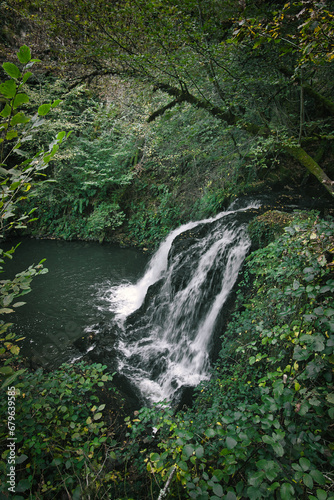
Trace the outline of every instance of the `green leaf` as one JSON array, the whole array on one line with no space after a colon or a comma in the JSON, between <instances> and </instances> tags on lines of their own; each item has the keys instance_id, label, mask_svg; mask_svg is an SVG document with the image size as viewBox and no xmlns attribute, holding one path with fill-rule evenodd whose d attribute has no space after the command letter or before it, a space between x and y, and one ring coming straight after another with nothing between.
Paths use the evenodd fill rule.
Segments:
<instances>
[{"instance_id":1,"label":"green leaf","mask_svg":"<svg viewBox=\"0 0 334 500\"><path fill-rule=\"evenodd\" d=\"M192 445L186 444L188 445L185 445L183 449L183 453L185 454L187 458L189 458L193 455L194 451L194 447Z\"/></svg>"},{"instance_id":2,"label":"green leaf","mask_svg":"<svg viewBox=\"0 0 334 500\"><path fill-rule=\"evenodd\" d=\"M223 489L221 485L219 484L214 484L213 487L213 491L216 496L220 498L222 498L224 491L223 493Z\"/></svg>"},{"instance_id":3,"label":"green leaf","mask_svg":"<svg viewBox=\"0 0 334 500\"><path fill-rule=\"evenodd\" d=\"M326 398L326 399L329 403L334 404L334 393L331 393L327 395Z\"/></svg>"},{"instance_id":4,"label":"green leaf","mask_svg":"<svg viewBox=\"0 0 334 500\"><path fill-rule=\"evenodd\" d=\"M209 438L214 437L216 434L215 430L211 428L209 428L205 431L205 435Z\"/></svg>"},{"instance_id":5,"label":"green leaf","mask_svg":"<svg viewBox=\"0 0 334 500\"><path fill-rule=\"evenodd\" d=\"M318 470L315 469L310 471L310 475L312 476L313 480L319 484L324 485L326 484L326 480L322 473Z\"/></svg>"},{"instance_id":6,"label":"green leaf","mask_svg":"<svg viewBox=\"0 0 334 500\"><path fill-rule=\"evenodd\" d=\"M20 350L19 346L15 345L11 347L10 352L14 355L18 355L20 351Z\"/></svg>"},{"instance_id":7,"label":"green leaf","mask_svg":"<svg viewBox=\"0 0 334 500\"><path fill-rule=\"evenodd\" d=\"M23 492L29 489L30 489L30 481L27 479L21 479L18 484L15 491L19 492Z\"/></svg>"},{"instance_id":8,"label":"green leaf","mask_svg":"<svg viewBox=\"0 0 334 500\"><path fill-rule=\"evenodd\" d=\"M249 477L248 481L251 486L258 488L262 483L265 476L265 472L262 470L261 470L254 473Z\"/></svg>"},{"instance_id":9,"label":"green leaf","mask_svg":"<svg viewBox=\"0 0 334 500\"><path fill-rule=\"evenodd\" d=\"M12 78L18 79L21 78L21 73L18 67L14 64L10 62L4 62L2 66L6 73Z\"/></svg>"},{"instance_id":10,"label":"green leaf","mask_svg":"<svg viewBox=\"0 0 334 500\"><path fill-rule=\"evenodd\" d=\"M56 100L52 103L51 107L54 108L59 105L62 101L63 100L58 99ZM64 133L65 135L65 132Z\"/></svg>"},{"instance_id":11,"label":"green leaf","mask_svg":"<svg viewBox=\"0 0 334 500\"><path fill-rule=\"evenodd\" d=\"M25 45L24 45L22 46L21 46L18 53L17 52L17 56L21 64L27 64L31 59L31 52L29 47Z\"/></svg>"},{"instance_id":12,"label":"green leaf","mask_svg":"<svg viewBox=\"0 0 334 500\"><path fill-rule=\"evenodd\" d=\"M14 115L10 122L11 126L14 126L20 123L27 123L31 120L22 112L19 112Z\"/></svg>"},{"instance_id":13,"label":"green leaf","mask_svg":"<svg viewBox=\"0 0 334 500\"><path fill-rule=\"evenodd\" d=\"M274 440L271 436L265 435L262 436L262 441L267 444L271 444L271 446L274 442Z\"/></svg>"},{"instance_id":14,"label":"green leaf","mask_svg":"<svg viewBox=\"0 0 334 500\"><path fill-rule=\"evenodd\" d=\"M322 489L317 489L316 491L317 495L317 499L320 500L327 500L327 492Z\"/></svg>"},{"instance_id":15,"label":"green leaf","mask_svg":"<svg viewBox=\"0 0 334 500\"><path fill-rule=\"evenodd\" d=\"M235 448L236 444L237 446L237 441L233 438L229 436L226 439L226 445L227 449L231 450L231 449Z\"/></svg>"},{"instance_id":16,"label":"green leaf","mask_svg":"<svg viewBox=\"0 0 334 500\"><path fill-rule=\"evenodd\" d=\"M52 462L51 461L51 465L53 465L57 466L62 464L63 462L64 461L60 458L54 458Z\"/></svg>"},{"instance_id":17,"label":"green leaf","mask_svg":"<svg viewBox=\"0 0 334 500\"><path fill-rule=\"evenodd\" d=\"M188 471L188 467L187 463L186 463L183 461L179 461L177 465L181 468L180 469L186 472Z\"/></svg>"},{"instance_id":18,"label":"green leaf","mask_svg":"<svg viewBox=\"0 0 334 500\"><path fill-rule=\"evenodd\" d=\"M15 96L13 104L13 108L15 109L22 104L27 103L29 102L29 98L27 94L24 93L20 93Z\"/></svg>"},{"instance_id":19,"label":"green leaf","mask_svg":"<svg viewBox=\"0 0 334 500\"><path fill-rule=\"evenodd\" d=\"M11 79L12 80L8 80L0 85L0 94L1 92L4 96L5 97L10 99L13 98L16 93L16 86L15 81Z\"/></svg>"},{"instance_id":20,"label":"green leaf","mask_svg":"<svg viewBox=\"0 0 334 500\"><path fill-rule=\"evenodd\" d=\"M281 486L280 490L281 498L283 500L295 500L295 493L294 489L292 485L288 483L283 483Z\"/></svg>"},{"instance_id":21,"label":"green leaf","mask_svg":"<svg viewBox=\"0 0 334 500\"><path fill-rule=\"evenodd\" d=\"M7 366L3 367L1 367L0 370L0 374L3 375L7 376L13 373L13 369L11 367Z\"/></svg>"},{"instance_id":22,"label":"green leaf","mask_svg":"<svg viewBox=\"0 0 334 500\"><path fill-rule=\"evenodd\" d=\"M306 486L311 489L313 489L313 479L311 475L309 474L304 474L303 477L303 481Z\"/></svg>"},{"instance_id":23,"label":"green leaf","mask_svg":"<svg viewBox=\"0 0 334 500\"><path fill-rule=\"evenodd\" d=\"M10 116L11 110L11 108L8 103L6 103L4 109L1 111L0 116L4 118L8 118L6 117Z\"/></svg>"},{"instance_id":24,"label":"green leaf","mask_svg":"<svg viewBox=\"0 0 334 500\"><path fill-rule=\"evenodd\" d=\"M195 453L197 457L198 458L203 458L204 454L204 448L201 446L200 446L196 448Z\"/></svg>"},{"instance_id":25,"label":"green leaf","mask_svg":"<svg viewBox=\"0 0 334 500\"><path fill-rule=\"evenodd\" d=\"M305 472L310 469L310 465L311 465L310 461L306 458L305 457L301 457L299 460L299 463L303 471Z\"/></svg>"},{"instance_id":26,"label":"green leaf","mask_svg":"<svg viewBox=\"0 0 334 500\"><path fill-rule=\"evenodd\" d=\"M224 500L237 500L237 497L235 493L231 491L230 491L225 495Z\"/></svg>"},{"instance_id":27,"label":"green leaf","mask_svg":"<svg viewBox=\"0 0 334 500\"><path fill-rule=\"evenodd\" d=\"M40 116L44 116L49 113L49 112L51 108L51 104L49 102L48 104L44 104L40 106L39 105L38 111L38 115Z\"/></svg>"},{"instance_id":28,"label":"green leaf","mask_svg":"<svg viewBox=\"0 0 334 500\"><path fill-rule=\"evenodd\" d=\"M6 139L9 140L11 140L17 137L18 136L18 132L15 130L10 130L6 135Z\"/></svg>"},{"instance_id":29,"label":"green leaf","mask_svg":"<svg viewBox=\"0 0 334 500\"><path fill-rule=\"evenodd\" d=\"M28 458L28 456L24 454L20 455L16 460L16 463L19 464L20 464L27 460Z\"/></svg>"},{"instance_id":30,"label":"green leaf","mask_svg":"<svg viewBox=\"0 0 334 500\"><path fill-rule=\"evenodd\" d=\"M32 73L28 71L29 72L26 72L23 76L22 82L23 84L27 82L27 81L30 77L31 75L32 77Z\"/></svg>"},{"instance_id":31,"label":"green leaf","mask_svg":"<svg viewBox=\"0 0 334 500\"><path fill-rule=\"evenodd\" d=\"M93 418L95 419L93 420L98 420L102 417L102 413L96 413Z\"/></svg>"},{"instance_id":32,"label":"green leaf","mask_svg":"<svg viewBox=\"0 0 334 500\"><path fill-rule=\"evenodd\" d=\"M213 476L219 481L221 481L224 476L224 471L223 471L220 469L215 469L213 473Z\"/></svg>"}]
</instances>

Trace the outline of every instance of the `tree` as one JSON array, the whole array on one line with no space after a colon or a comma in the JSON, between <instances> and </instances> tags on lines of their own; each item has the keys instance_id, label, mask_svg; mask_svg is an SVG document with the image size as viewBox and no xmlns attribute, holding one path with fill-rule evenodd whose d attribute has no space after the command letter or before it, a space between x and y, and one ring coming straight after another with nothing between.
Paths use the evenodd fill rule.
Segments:
<instances>
[{"instance_id":1,"label":"tree","mask_svg":"<svg viewBox=\"0 0 334 500\"><path fill-rule=\"evenodd\" d=\"M18 61L23 66L22 70L15 64L11 62L5 62L2 66L7 76L6 80L0 83L0 95L3 108L0 114L0 155L1 159L0 174L0 210L1 238L4 239L6 233L12 228L21 229L34 220L32 215L35 209L31 209L28 213L18 213L20 202L24 201L31 190L40 182L39 177L57 151L65 136L65 132L60 132L48 147L48 151L40 150L31 157L27 157L22 148L30 140L35 129L43 124L43 117L60 102L58 101L41 105L35 115L30 117L23 111L18 111L29 102L29 95L24 92L26 82L32 74L28 69L39 60L32 59L30 49L26 46L22 46L17 54ZM41 262L37 265L32 265L27 270L17 274L13 280L1 280L0 285L0 315L6 315L13 312L15 308L26 304L15 300L30 291L30 285L34 276L46 272ZM23 370L16 371L8 364L11 355L17 355L20 349L14 342L16 338L14 333L8 333L11 324L1 320L0 325L1 344L0 355L2 359L0 370L0 376L6 378L2 385L10 385ZM3 270L4 258L11 258L16 248L6 251L0 248L0 269Z\"/></svg>"},{"instance_id":2,"label":"tree","mask_svg":"<svg viewBox=\"0 0 334 500\"><path fill-rule=\"evenodd\" d=\"M54 36L63 41L64 49L57 42L53 48L59 58L66 59L75 69L79 63L82 69L81 74L76 73L74 80L80 81L106 74L138 79L152 85L154 89L170 96L172 100L151 114L151 121L179 103L187 102L195 107L204 109L233 129L240 139L246 142L271 140L272 147L291 156L322 183L330 195L334 197L334 185L317 158L319 143L332 141L333 109L331 80L333 52L333 19L330 0L320 5L313 1L280 3L223 1L210 0L164 1L150 1L138 0L130 2L69 0L65 2L34 2L34 8L38 7L53 30Z\"/></svg>"}]
</instances>

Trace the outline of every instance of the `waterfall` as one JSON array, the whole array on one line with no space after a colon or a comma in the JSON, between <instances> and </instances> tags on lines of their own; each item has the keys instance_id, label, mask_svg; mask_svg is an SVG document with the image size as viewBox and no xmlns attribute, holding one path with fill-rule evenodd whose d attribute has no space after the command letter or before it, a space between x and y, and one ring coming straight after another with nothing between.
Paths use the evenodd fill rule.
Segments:
<instances>
[{"instance_id":1,"label":"waterfall","mask_svg":"<svg viewBox=\"0 0 334 500\"><path fill-rule=\"evenodd\" d=\"M250 245L247 229L248 218L243 216L251 209L259 207L258 203L253 203L245 208L231 209L214 217L186 224L171 232L153 256L143 277L135 284L122 284L109 290L111 306L114 310L121 330L117 345L118 371L124 374L141 393L144 398L152 402L166 400L170 401L178 390L183 386L196 386L199 382L208 378L210 365L209 354L218 319L223 313L224 304L237 279L239 271Z\"/></svg>"}]
</instances>

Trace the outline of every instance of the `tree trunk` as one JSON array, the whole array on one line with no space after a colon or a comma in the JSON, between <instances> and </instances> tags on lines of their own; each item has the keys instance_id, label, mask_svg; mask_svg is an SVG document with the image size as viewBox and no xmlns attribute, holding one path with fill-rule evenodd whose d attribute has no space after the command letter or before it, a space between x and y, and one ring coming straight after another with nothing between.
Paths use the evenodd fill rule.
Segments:
<instances>
[{"instance_id":1,"label":"tree trunk","mask_svg":"<svg viewBox=\"0 0 334 500\"><path fill-rule=\"evenodd\" d=\"M300 164L304 166L311 174L315 176L318 180L325 188L334 199L334 183L326 174L314 159L300 146L291 146L285 148L286 152L298 160Z\"/></svg>"}]
</instances>

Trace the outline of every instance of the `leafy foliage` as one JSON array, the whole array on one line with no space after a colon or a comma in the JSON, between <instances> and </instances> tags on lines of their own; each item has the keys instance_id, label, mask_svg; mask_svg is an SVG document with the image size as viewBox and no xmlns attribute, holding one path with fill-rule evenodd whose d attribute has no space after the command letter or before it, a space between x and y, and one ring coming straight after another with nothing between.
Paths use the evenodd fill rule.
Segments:
<instances>
[{"instance_id":1,"label":"leafy foliage","mask_svg":"<svg viewBox=\"0 0 334 500\"><path fill-rule=\"evenodd\" d=\"M222 348L210 381L201 385L197 390L194 408L175 414L168 408L141 409L137 419L128 421L130 443L134 448L151 426L156 430L149 440L154 448L145 457L147 471L158 481L161 489L170 477L170 493L196 499L239 498L261 499L276 497L285 500L297 498L334 498L332 470L332 421L334 409L332 369L333 361L333 236L334 222L322 220L312 213L307 216L295 217L282 236L267 246L252 253L248 259L244 275L244 282L240 284L236 311L222 340Z\"/></svg>"},{"instance_id":2,"label":"leafy foliage","mask_svg":"<svg viewBox=\"0 0 334 500\"><path fill-rule=\"evenodd\" d=\"M112 468L116 457L114 450L116 442L113 438L115 429L107 425L104 419L108 418L105 410L106 404L100 404L96 391L104 391L106 385L112 381L112 376L105 373L105 366L98 364L88 365L82 362L75 365L63 365L53 373L44 373L41 368L34 372L26 372L13 389L15 393L16 453L16 485L17 498L53 498L66 492L73 498L101 498L107 491L105 484L118 480L120 475ZM2 398L1 403L2 427L0 442L5 445L7 437L7 398ZM2 485L1 490L4 494L7 489L6 480L6 458L10 450L4 446L1 469Z\"/></svg>"}]
</instances>

